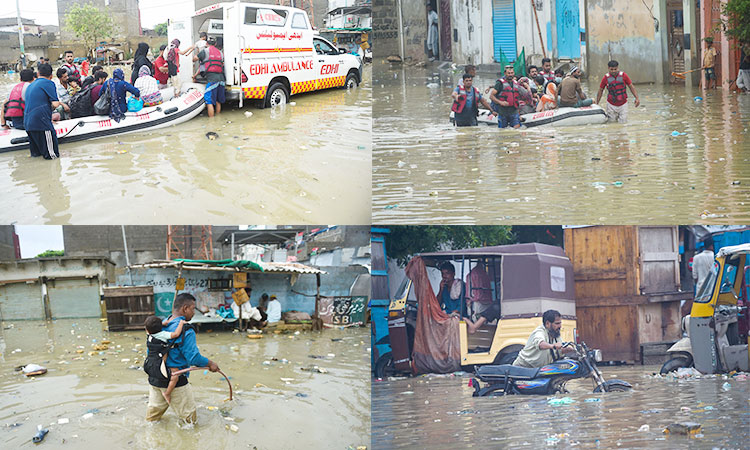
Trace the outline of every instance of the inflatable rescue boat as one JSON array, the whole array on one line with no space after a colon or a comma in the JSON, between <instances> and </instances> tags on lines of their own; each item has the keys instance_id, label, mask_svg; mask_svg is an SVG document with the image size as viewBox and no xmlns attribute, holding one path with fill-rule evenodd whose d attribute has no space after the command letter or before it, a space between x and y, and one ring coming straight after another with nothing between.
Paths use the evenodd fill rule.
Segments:
<instances>
[{"instance_id":1,"label":"inflatable rescue boat","mask_svg":"<svg viewBox=\"0 0 750 450\"><path fill-rule=\"evenodd\" d=\"M566 107L558 108L553 110L531 113L520 116L521 124L526 127L533 127L546 125L561 126L576 126L596 124L602 124L607 122L607 118L605 110L596 104L591 106L578 108ZM498 127L497 117L491 115L489 110L484 109L480 109L477 119L478 123ZM454 123L454 116L452 111L449 119Z\"/></svg>"},{"instance_id":2,"label":"inflatable rescue boat","mask_svg":"<svg viewBox=\"0 0 750 450\"><path fill-rule=\"evenodd\" d=\"M114 121L108 116L90 116L81 118L65 120L54 123L55 130L60 144L121 134L148 131L181 123L191 119L198 115L205 107L203 92L200 88L190 87L185 93L159 105L145 108L137 112L127 112L124 119L119 122ZM0 153L29 148L28 136L24 130L10 129L0 129Z\"/></svg>"}]
</instances>

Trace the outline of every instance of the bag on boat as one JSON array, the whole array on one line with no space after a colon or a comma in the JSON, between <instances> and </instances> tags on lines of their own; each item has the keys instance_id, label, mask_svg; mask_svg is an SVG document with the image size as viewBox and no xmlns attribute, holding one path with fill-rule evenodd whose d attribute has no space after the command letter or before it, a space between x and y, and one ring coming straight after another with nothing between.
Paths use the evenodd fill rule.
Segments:
<instances>
[{"instance_id":1,"label":"bag on boat","mask_svg":"<svg viewBox=\"0 0 750 450\"><path fill-rule=\"evenodd\" d=\"M127 107L129 112L136 112L140 111L143 107L144 103L142 99L133 97L129 97L127 101Z\"/></svg>"},{"instance_id":2,"label":"bag on boat","mask_svg":"<svg viewBox=\"0 0 750 450\"><path fill-rule=\"evenodd\" d=\"M110 97L108 91L108 82L101 90L99 99L95 102L94 107L94 112L98 115L109 115L110 111Z\"/></svg>"},{"instance_id":3,"label":"bag on boat","mask_svg":"<svg viewBox=\"0 0 750 450\"><path fill-rule=\"evenodd\" d=\"M92 90L96 85L89 84L79 92L72 96L69 105L71 118L80 118L94 115L95 113L93 105L91 103Z\"/></svg>"}]
</instances>

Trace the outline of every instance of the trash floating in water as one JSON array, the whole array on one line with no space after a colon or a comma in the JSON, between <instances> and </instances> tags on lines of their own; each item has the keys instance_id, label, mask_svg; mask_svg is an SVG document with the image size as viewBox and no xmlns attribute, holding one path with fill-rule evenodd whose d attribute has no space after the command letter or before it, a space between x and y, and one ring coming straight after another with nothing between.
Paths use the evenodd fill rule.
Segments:
<instances>
[{"instance_id":1,"label":"trash floating in water","mask_svg":"<svg viewBox=\"0 0 750 450\"><path fill-rule=\"evenodd\" d=\"M236 433L239 431L239 427L235 424L229 424L225 426L225 428L232 431Z\"/></svg>"},{"instance_id":2,"label":"trash floating in water","mask_svg":"<svg viewBox=\"0 0 750 450\"><path fill-rule=\"evenodd\" d=\"M695 96L697 97L694 97L694 101L699 102L703 100L703 98L699 96Z\"/></svg>"},{"instance_id":3,"label":"trash floating in water","mask_svg":"<svg viewBox=\"0 0 750 450\"><path fill-rule=\"evenodd\" d=\"M583 401L589 403L594 402L601 402L601 399L599 398L588 398Z\"/></svg>"},{"instance_id":4,"label":"trash floating in water","mask_svg":"<svg viewBox=\"0 0 750 450\"><path fill-rule=\"evenodd\" d=\"M675 130L671 134L671 136L675 137L684 135L688 134L684 132L679 132Z\"/></svg>"},{"instance_id":5,"label":"trash floating in water","mask_svg":"<svg viewBox=\"0 0 750 450\"><path fill-rule=\"evenodd\" d=\"M730 383L729 382L725 382L722 386L722 389L725 391L729 391L732 387Z\"/></svg>"},{"instance_id":6,"label":"trash floating in water","mask_svg":"<svg viewBox=\"0 0 750 450\"><path fill-rule=\"evenodd\" d=\"M548 400L548 404L553 405L558 405L571 404L576 402L575 400L569 397L564 397L560 398L552 398Z\"/></svg>"},{"instance_id":7,"label":"trash floating in water","mask_svg":"<svg viewBox=\"0 0 750 450\"><path fill-rule=\"evenodd\" d=\"M701 424L694 422L684 422L682 423L674 423L667 426L663 431L666 434L696 434L701 431Z\"/></svg>"},{"instance_id":8,"label":"trash floating in water","mask_svg":"<svg viewBox=\"0 0 750 450\"><path fill-rule=\"evenodd\" d=\"M35 364L29 364L23 367L23 373L28 377L40 375L47 373L47 369L39 365Z\"/></svg>"},{"instance_id":9,"label":"trash floating in water","mask_svg":"<svg viewBox=\"0 0 750 450\"><path fill-rule=\"evenodd\" d=\"M640 432L648 432L650 430L650 426L648 424L644 424L637 430Z\"/></svg>"},{"instance_id":10,"label":"trash floating in water","mask_svg":"<svg viewBox=\"0 0 750 450\"><path fill-rule=\"evenodd\" d=\"M701 378L702 374L699 371L692 367L682 367L672 372L673 376L677 378L691 378L689 377L697 378Z\"/></svg>"},{"instance_id":11,"label":"trash floating in water","mask_svg":"<svg viewBox=\"0 0 750 450\"><path fill-rule=\"evenodd\" d=\"M297 397L304 398L308 397L308 394L300 393L296 393L295 396Z\"/></svg>"},{"instance_id":12,"label":"trash floating in water","mask_svg":"<svg viewBox=\"0 0 750 450\"><path fill-rule=\"evenodd\" d=\"M43 441L46 436L49 432L49 429L44 429L43 430L42 425L38 425L37 430L38 428L38 431L36 435L32 437L32 442L37 443L39 443Z\"/></svg>"},{"instance_id":13,"label":"trash floating in water","mask_svg":"<svg viewBox=\"0 0 750 450\"><path fill-rule=\"evenodd\" d=\"M220 136L215 132L208 132L204 135L210 140L214 140L218 138Z\"/></svg>"},{"instance_id":14,"label":"trash floating in water","mask_svg":"<svg viewBox=\"0 0 750 450\"><path fill-rule=\"evenodd\" d=\"M57 423L60 424L67 424L69 423L69 419L67 418L60 418Z\"/></svg>"},{"instance_id":15,"label":"trash floating in water","mask_svg":"<svg viewBox=\"0 0 750 450\"><path fill-rule=\"evenodd\" d=\"M252 117L253 113L249 111L245 111L244 113L245 117L249 118Z\"/></svg>"},{"instance_id":16,"label":"trash floating in water","mask_svg":"<svg viewBox=\"0 0 750 450\"><path fill-rule=\"evenodd\" d=\"M93 417L93 413L87 413L82 416L83 419L89 419Z\"/></svg>"},{"instance_id":17,"label":"trash floating in water","mask_svg":"<svg viewBox=\"0 0 750 450\"><path fill-rule=\"evenodd\" d=\"M392 205L387 205L383 208L388 210L397 208L400 205L398 204L394 204Z\"/></svg>"}]
</instances>

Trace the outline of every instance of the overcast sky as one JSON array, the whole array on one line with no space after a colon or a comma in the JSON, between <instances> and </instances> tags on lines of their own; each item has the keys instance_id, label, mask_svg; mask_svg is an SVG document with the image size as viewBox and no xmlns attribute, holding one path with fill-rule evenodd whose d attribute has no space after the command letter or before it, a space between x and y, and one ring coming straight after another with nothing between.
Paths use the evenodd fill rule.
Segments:
<instances>
[{"instance_id":1,"label":"overcast sky","mask_svg":"<svg viewBox=\"0 0 750 450\"><path fill-rule=\"evenodd\" d=\"M156 24L165 22L170 16L174 17L175 11L186 11L190 12L194 11L194 2L191 0L139 0L141 15L142 27L149 28L153 28ZM24 0L19 2L22 17L34 19L38 25L58 25L57 8L57 0L38 0L30 1ZM0 3L0 17L16 17L15 2L12 0L2 0Z\"/></svg>"},{"instance_id":2,"label":"overcast sky","mask_svg":"<svg viewBox=\"0 0 750 450\"><path fill-rule=\"evenodd\" d=\"M20 249L22 258L32 258L41 253L47 250L64 250L64 243L63 239L62 226L53 225L41 226L29 226L15 225L15 231L19 238Z\"/></svg>"}]
</instances>

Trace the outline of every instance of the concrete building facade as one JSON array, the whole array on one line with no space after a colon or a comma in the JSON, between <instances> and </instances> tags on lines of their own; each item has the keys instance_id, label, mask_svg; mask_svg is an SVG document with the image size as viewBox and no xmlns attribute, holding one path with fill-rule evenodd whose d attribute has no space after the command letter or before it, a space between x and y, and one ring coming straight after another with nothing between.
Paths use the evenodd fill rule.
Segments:
<instances>
[{"instance_id":1,"label":"concrete building facade","mask_svg":"<svg viewBox=\"0 0 750 450\"><path fill-rule=\"evenodd\" d=\"M491 64L500 62L502 58L513 62L524 50L527 62L539 65L544 55L556 61L573 61L580 65L585 58L585 2L581 0L470 0L461 1L429 0L438 15L440 59L458 64ZM383 58L393 55L397 55L408 61L427 61L426 41L428 32L426 3L400 0L373 0L374 56Z\"/></svg>"},{"instance_id":2,"label":"concrete building facade","mask_svg":"<svg viewBox=\"0 0 750 450\"><path fill-rule=\"evenodd\" d=\"M16 239L13 225L0 225L0 261L8 261L17 259L16 250Z\"/></svg>"},{"instance_id":3,"label":"concrete building facade","mask_svg":"<svg viewBox=\"0 0 750 450\"><path fill-rule=\"evenodd\" d=\"M87 3L97 7L108 14L113 20L117 28L116 36L123 38L133 37L142 35L139 5L139 0L57 0L58 19L60 27L60 39L62 44L74 43L76 40L75 36L65 27L65 15L74 5Z\"/></svg>"}]
</instances>

